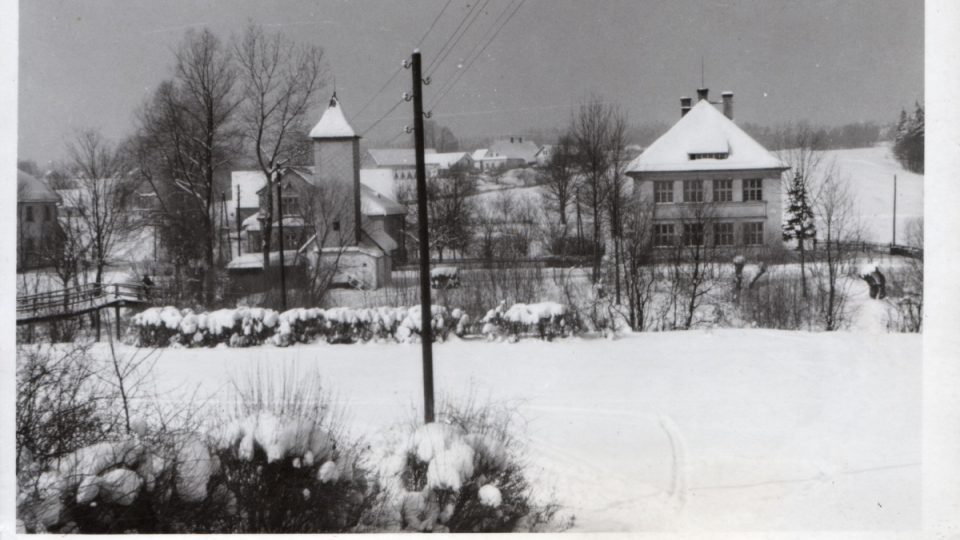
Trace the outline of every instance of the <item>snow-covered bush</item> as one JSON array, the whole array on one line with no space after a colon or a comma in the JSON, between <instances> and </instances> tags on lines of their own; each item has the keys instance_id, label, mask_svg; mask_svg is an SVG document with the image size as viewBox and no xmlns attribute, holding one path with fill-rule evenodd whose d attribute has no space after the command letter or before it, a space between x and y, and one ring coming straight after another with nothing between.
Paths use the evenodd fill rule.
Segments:
<instances>
[{"instance_id":1,"label":"snow-covered bush","mask_svg":"<svg viewBox=\"0 0 960 540\"><path fill-rule=\"evenodd\" d=\"M419 532L503 532L540 530L551 522L557 509L555 504L538 505L534 500L533 491L525 477L518 445L510 432L510 417L507 411L486 407L469 406L463 409L446 407L437 422L413 427L383 462L381 472L387 491L388 503L395 511L394 515L404 530Z\"/></svg>"},{"instance_id":2,"label":"snow-covered bush","mask_svg":"<svg viewBox=\"0 0 960 540\"><path fill-rule=\"evenodd\" d=\"M368 478L363 450L359 442L348 440L336 412L316 376L300 377L285 370L278 380L259 375L240 387L234 409L227 413L220 428L211 437L220 466L218 478L237 509L232 531L252 533L297 533L348 532L354 530L378 497L378 490Z\"/></svg>"},{"instance_id":3,"label":"snow-covered bush","mask_svg":"<svg viewBox=\"0 0 960 540\"><path fill-rule=\"evenodd\" d=\"M530 304L518 303L506 308L506 302L501 302L496 308L489 310L481 320L483 324L482 333L490 339L505 337L515 341L522 335L531 334L548 341L556 337L565 337L575 333L581 328L576 314L563 305L555 302L543 302Z\"/></svg>"}]
</instances>

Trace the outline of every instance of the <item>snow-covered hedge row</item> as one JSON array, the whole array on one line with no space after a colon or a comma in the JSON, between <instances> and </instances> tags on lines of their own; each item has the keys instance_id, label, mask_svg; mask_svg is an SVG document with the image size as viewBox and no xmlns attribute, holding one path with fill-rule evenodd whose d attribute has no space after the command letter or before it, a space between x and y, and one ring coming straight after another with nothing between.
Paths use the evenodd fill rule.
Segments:
<instances>
[{"instance_id":1,"label":"snow-covered hedge row","mask_svg":"<svg viewBox=\"0 0 960 540\"><path fill-rule=\"evenodd\" d=\"M507 308L505 302L501 302L497 307L488 311L481 321L483 325L482 332L488 339L509 339L515 341L521 336L527 334L533 334L542 339L551 340L555 337L565 337L580 331L580 321L576 314L565 306L555 302L545 302L529 304L517 303Z\"/></svg>"},{"instance_id":2,"label":"snow-covered hedge row","mask_svg":"<svg viewBox=\"0 0 960 540\"><path fill-rule=\"evenodd\" d=\"M162 347L174 345L191 346L212 346L223 343L233 347L242 347L262 344L273 335L279 320L279 314L273 310L254 307L250 308L222 309L207 313L195 313L189 309L180 310L171 306L150 308L133 316L131 330L134 335L133 341L137 346Z\"/></svg>"},{"instance_id":3,"label":"snow-covered hedge row","mask_svg":"<svg viewBox=\"0 0 960 540\"><path fill-rule=\"evenodd\" d=\"M243 347L262 344L268 341L276 346L288 346L294 343L307 343L322 339L330 343L352 343L376 340L394 340L400 342L418 341L421 334L421 313L419 305L408 308L381 307L377 308L297 308L281 313L268 309L243 307L196 314L188 309L181 310L169 306L150 308L132 317L130 341L135 345L148 347L183 346L212 346L223 344L233 347ZM431 307L433 340L444 341L451 332L462 336L470 318L461 310L436 305Z\"/></svg>"}]
</instances>

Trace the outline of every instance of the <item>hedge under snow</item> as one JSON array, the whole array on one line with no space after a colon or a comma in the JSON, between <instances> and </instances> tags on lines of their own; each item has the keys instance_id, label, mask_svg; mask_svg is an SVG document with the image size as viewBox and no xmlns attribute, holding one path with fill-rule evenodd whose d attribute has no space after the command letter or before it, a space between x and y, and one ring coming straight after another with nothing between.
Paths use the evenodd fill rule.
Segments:
<instances>
[{"instance_id":1,"label":"hedge under snow","mask_svg":"<svg viewBox=\"0 0 960 540\"><path fill-rule=\"evenodd\" d=\"M354 308L339 307L330 309L308 308L296 308L280 313L270 309L241 307L234 309L222 309L207 313L195 313L189 309L180 310L171 306L150 308L133 316L128 339L133 345L151 347L180 346L195 347L225 344L231 347L245 347L269 342L278 346L288 346L294 343L307 343L322 339L330 343L352 343L376 340L385 341L410 342L419 341L421 333L421 306L405 307ZM461 310L434 305L431 310L431 324L434 340L443 341L451 332L462 336L470 318Z\"/></svg>"}]
</instances>

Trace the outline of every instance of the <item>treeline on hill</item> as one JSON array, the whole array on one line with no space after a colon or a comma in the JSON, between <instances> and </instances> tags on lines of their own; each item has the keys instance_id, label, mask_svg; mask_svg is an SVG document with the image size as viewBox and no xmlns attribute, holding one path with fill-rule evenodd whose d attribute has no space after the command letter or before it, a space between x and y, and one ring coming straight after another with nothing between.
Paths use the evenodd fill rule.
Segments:
<instances>
[{"instance_id":1,"label":"treeline on hill","mask_svg":"<svg viewBox=\"0 0 960 540\"><path fill-rule=\"evenodd\" d=\"M812 126L802 123L776 126L772 127L749 123L740 124L742 128L760 143L770 150L781 150L788 149L797 138L799 133L810 133L822 144L821 149L841 149L860 148L873 146L880 141L888 138L889 129L873 122L857 122L834 127Z\"/></svg>"},{"instance_id":2,"label":"treeline on hill","mask_svg":"<svg viewBox=\"0 0 960 540\"><path fill-rule=\"evenodd\" d=\"M904 168L914 172L924 173L924 127L925 121L924 108L917 102L913 115L909 115L904 109L901 110L894 137L894 155Z\"/></svg>"}]
</instances>

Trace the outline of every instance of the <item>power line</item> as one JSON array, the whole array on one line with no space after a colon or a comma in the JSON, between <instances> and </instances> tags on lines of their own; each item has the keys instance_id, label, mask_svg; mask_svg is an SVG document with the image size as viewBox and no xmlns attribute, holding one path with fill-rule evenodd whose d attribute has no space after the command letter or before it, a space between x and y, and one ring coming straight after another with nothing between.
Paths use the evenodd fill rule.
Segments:
<instances>
[{"instance_id":1,"label":"power line","mask_svg":"<svg viewBox=\"0 0 960 540\"><path fill-rule=\"evenodd\" d=\"M443 87L429 107L431 109L437 106L446 95L469 70L473 63L482 55L485 50L495 39L500 32L519 10L526 0L520 0L514 9L500 25L479 51L479 52L470 59L464 69L460 71L454 79ZM508 8L504 10L504 14L509 8L508 4Z\"/></svg>"},{"instance_id":2,"label":"power line","mask_svg":"<svg viewBox=\"0 0 960 540\"><path fill-rule=\"evenodd\" d=\"M489 1L490 0L484 0L483 4L476 11L473 16L473 17L449 48L440 55L440 53L428 67L427 72L428 77L436 71L442 63L456 47L460 41L473 25L482 13ZM434 69L430 69L432 65Z\"/></svg>"},{"instance_id":3,"label":"power line","mask_svg":"<svg viewBox=\"0 0 960 540\"><path fill-rule=\"evenodd\" d=\"M438 57L446 50L448 46L477 8L478 4L475 2L470 8L466 15L462 18L460 22L437 53ZM425 71L429 71L436 62L432 61L427 67Z\"/></svg>"},{"instance_id":4,"label":"power line","mask_svg":"<svg viewBox=\"0 0 960 540\"><path fill-rule=\"evenodd\" d=\"M446 10L452 1L453 0L448 0L443 7L434 19L430 25L428 29L423 35L418 42L416 46L418 49L422 44L427 36L433 29L437 22Z\"/></svg>"},{"instance_id":5,"label":"power line","mask_svg":"<svg viewBox=\"0 0 960 540\"><path fill-rule=\"evenodd\" d=\"M469 69L472 65L482 54L485 49L496 37L500 31L518 10L523 1L520 2L512 12L510 10L515 0L511 1L498 17L491 27L494 31L481 48L479 42L467 56L468 60L467 65L454 77L446 82L437 93L432 101L431 108L441 101L443 98ZM504 16L509 12L510 13L505 19Z\"/></svg>"},{"instance_id":6,"label":"power line","mask_svg":"<svg viewBox=\"0 0 960 540\"><path fill-rule=\"evenodd\" d=\"M365 111L396 77L402 71L403 65L397 67L395 71L390 76L382 85L358 111L351 118L351 120L358 118L363 111ZM435 17L416 45L417 48L422 44L433 29L438 21L453 0L448 0Z\"/></svg>"},{"instance_id":7,"label":"power line","mask_svg":"<svg viewBox=\"0 0 960 540\"><path fill-rule=\"evenodd\" d=\"M360 136L364 136L372 130L376 126L381 122L387 118L391 113L405 101L404 99L401 99L396 103L384 114L380 117L363 132Z\"/></svg>"}]
</instances>

